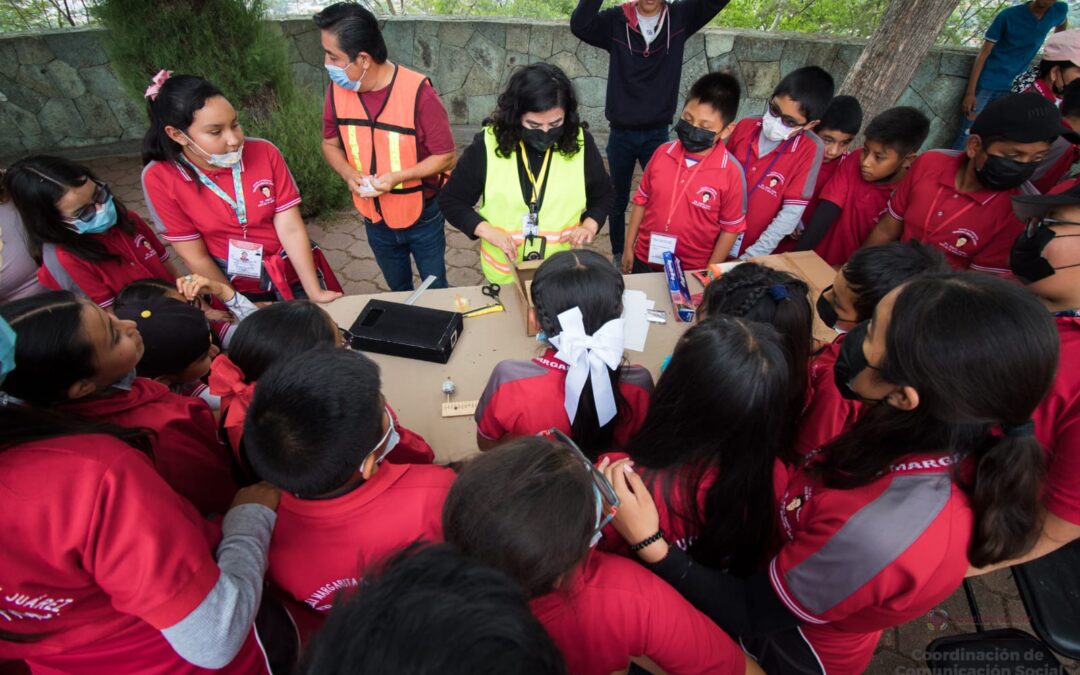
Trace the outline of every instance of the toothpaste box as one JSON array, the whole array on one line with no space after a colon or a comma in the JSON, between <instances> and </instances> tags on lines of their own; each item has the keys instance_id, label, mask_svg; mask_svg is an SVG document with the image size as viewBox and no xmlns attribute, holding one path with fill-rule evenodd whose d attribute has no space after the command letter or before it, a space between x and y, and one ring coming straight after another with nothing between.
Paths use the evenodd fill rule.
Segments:
<instances>
[{"instance_id":1,"label":"toothpaste box","mask_svg":"<svg viewBox=\"0 0 1080 675\"><path fill-rule=\"evenodd\" d=\"M663 256L666 279L673 305L673 313L678 321L687 323L693 322L695 315L695 306L689 291L686 278L679 260L672 252L664 252Z\"/></svg>"}]
</instances>

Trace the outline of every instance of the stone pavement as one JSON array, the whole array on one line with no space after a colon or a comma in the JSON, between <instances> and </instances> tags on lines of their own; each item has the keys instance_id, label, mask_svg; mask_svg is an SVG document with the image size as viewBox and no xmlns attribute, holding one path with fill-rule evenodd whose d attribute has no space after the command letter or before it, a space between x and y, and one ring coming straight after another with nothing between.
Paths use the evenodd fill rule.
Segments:
<instances>
[{"instance_id":1,"label":"stone pavement","mask_svg":"<svg viewBox=\"0 0 1080 675\"><path fill-rule=\"evenodd\" d=\"M928 643L937 637L974 631L964 593L959 590L923 618L884 632L874 660L868 672L877 675L906 675L927 671L924 665L923 652ZM308 225L312 238L319 242L348 294L372 293L387 290L355 211L351 208L309 220ZM973 585L987 629L1013 627L1032 632L1009 570L1004 570L974 580ZM118 197L142 216L148 215L141 191L139 158L134 156L99 158L86 162L101 178L109 183ZM446 259L450 284L456 286L480 284L478 246L458 231L446 226L447 248ZM596 242L597 249L606 254L610 254L610 243L603 232ZM1069 672L1080 673L1080 664L1066 661Z\"/></svg>"}]
</instances>

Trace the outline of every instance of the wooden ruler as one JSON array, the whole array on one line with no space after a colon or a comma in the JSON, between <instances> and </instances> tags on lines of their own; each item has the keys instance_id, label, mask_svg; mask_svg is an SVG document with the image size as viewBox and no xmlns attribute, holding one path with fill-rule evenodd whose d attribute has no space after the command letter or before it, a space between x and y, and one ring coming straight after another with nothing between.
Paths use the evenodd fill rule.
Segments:
<instances>
[{"instance_id":1,"label":"wooden ruler","mask_svg":"<svg viewBox=\"0 0 1080 675\"><path fill-rule=\"evenodd\" d=\"M452 401L442 403L442 417L451 417L470 416L474 414L478 406L479 400L465 400L463 401Z\"/></svg>"}]
</instances>

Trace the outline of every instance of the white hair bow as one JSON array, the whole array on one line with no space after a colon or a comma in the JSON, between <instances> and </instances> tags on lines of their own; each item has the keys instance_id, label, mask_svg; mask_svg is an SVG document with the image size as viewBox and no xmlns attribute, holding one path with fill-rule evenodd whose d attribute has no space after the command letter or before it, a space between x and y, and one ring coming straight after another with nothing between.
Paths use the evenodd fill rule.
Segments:
<instances>
[{"instance_id":1,"label":"white hair bow","mask_svg":"<svg viewBox=\"0 0 1080 675\"><path fill-rule=\"evenodd\" d=\"M558 314L561 331L559 335L549 338L549 342L557 349L556 358L568 366L565 388L564 406L571 423L575 420L581 394L591 373L592 389L600 425L604 426L617 415L617 407L608 371L620 367L624 348L624 323L622 318L610 320L591 336L585 334L582 314L579 308L575 307Z\"/></svg>"}]
</instances>

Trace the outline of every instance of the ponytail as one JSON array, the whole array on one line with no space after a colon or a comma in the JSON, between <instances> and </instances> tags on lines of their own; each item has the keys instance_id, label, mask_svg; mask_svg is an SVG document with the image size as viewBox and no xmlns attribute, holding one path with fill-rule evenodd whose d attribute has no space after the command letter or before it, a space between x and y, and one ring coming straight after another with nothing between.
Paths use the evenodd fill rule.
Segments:
<instances>
[{"instance_id":1,"label":"ponytail","mask_svg":"<svg viewBox=\"0 0 1080 675\"><path fill-rule=\"evenodd\" d=\"M1032 548L1040 530L1040 489L1045 472L1045 450L1033 435L1014 437L1007 433L974 453L976 468L972 483L966 487L975 516L975 524L968 552L969 560L974 567L983 567L994 563L1019 557Z\"/></svg>"},{"instance_id":2,"label":"ponytail","mask_svg":"<svg viewBox=\"0 0 1080 675\"><path fill-rule=\"evenodd\" d=\"M143 140L142 160L145 165L153 161L165 162L175 161L181 157L182 147L168 136L165 127L170 126L185 132L192 123L196 112L205 106L207 99L224 95L217 87L203 78L191 75L174 75L163 81L153 96L147 95L149 126Z\"/></svg>"}]
</instances>

